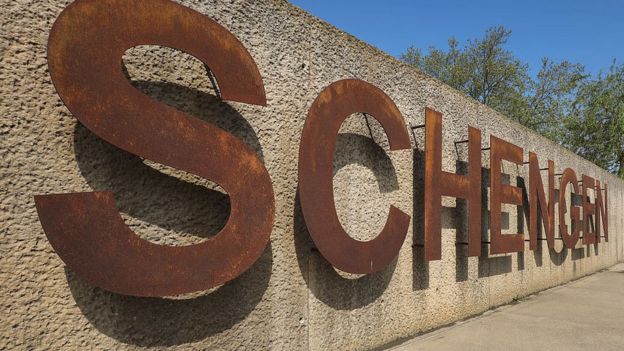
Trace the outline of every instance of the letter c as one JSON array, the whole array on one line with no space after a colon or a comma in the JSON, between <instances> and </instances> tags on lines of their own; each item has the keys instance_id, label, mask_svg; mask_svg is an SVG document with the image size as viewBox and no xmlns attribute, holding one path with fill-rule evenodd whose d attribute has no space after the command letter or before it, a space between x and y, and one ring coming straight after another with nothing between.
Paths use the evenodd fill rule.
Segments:
<instances>
[{"instance_id":1,"label":"letter c","mask_svg":"<svg viewBox=\"0 0 624 351\"><path fill-rule=\"evenodd\" d=\"M392 205L384 228L377 237L369 241L358 241L349 236L340 223L335 208L333 189L333 158L336 147L336 138L342 122L353 113L361 112L370 114L381 124L387 134L391 150L410 149L410 142L403 118L395 104L383 91L361 80L348 79L338 81L325 88L316 99L309 110L302 134L299 155L299 191L302 210L306 225L313 240L322 255L335 267L345 272L359 274L375 272L387 266L397 255L404 241L411 217Z\"/></svg>"}]
</instances>

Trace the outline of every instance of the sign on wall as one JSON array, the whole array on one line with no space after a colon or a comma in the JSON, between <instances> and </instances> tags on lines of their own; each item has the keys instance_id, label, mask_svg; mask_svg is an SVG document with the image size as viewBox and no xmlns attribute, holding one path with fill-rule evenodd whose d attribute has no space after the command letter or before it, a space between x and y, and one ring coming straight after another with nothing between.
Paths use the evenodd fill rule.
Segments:
<instances>
[{"instance_id":1,"label":"sign on wall","mask_svg":"<svg viewBox=\"0 0 624 351\"><path fill-rule=\"evenodd\" d=\"M168 0L78 0L67 7L56 20L50 34L48 46L49 71L58 94L75 117L92 132L108 142L135 155L194 174L219 184L231 198L231 213L225 226L215 237L198 244L180 247L158 245L142 239L123 223L111 192L99 192L41 195L35 197L39 219L52 246L67 265L94 285L116 293L139 296L169 296L209 289L234 279L252 266L269 242L273 224L275 201L271 178L264 164L245 143L226 131L155 100L135 89L124 76L120 63L126 50L139 45L160 45L183 51L197 58L209 67L217 81L222 99L266 107L264 84L255 61L239 40L226 29L206 16ZM481 256L482 152L490 152L490 242L490 254L524 251L524 233L501 234L501 204L523 205L522 188L502 182L501 163L507 161L529 169L529 248L535 251L539 240L546 240L549 248L554 248L556 221L565 247L572 250L580 239L585 246L608 241L608 210L607 185L567 167L561 174L555 174L555 164L551 160L541 169L537 155L531 151L525 161L523 149L493 135L489 135L489 146L483 148L481 130L468 127L468 143L468 173L463 175L442 170L442 114L427 108L425 114L425 141L424 251L426 260L441 260L441 204L443 196L465 199L468 205L468 256ZM411 143L405 121L395 103L382 90L362 80L344 79L333 83L323 89L311 104L301 136L298 167L300 201L307 228L320 253L335 267L346 272L364 274L381 270L394 260L402 246L409 228L410 216L392 205L380 235L369 241L359 241L350 237L339 222L334 200L332 167L338 132L343 121L351 114L359 112L373 116L382 125L392 150L410 149ZM582 201L565 201L568 187ZM539 237L540 221L544 229L545 239ZM547 175L547 184L543 185L542 172Z\"/></svg>"}]
</instances>

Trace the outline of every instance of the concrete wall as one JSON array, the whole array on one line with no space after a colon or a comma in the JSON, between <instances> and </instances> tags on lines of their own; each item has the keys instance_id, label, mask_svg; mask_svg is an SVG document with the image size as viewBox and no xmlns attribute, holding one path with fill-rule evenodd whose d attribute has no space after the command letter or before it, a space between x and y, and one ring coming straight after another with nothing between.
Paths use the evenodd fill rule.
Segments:
<instances>
[{"instance_id":1,"label":"concrete wall","mask_svg":"<svg viewBox=\"0 0 624 351\"><path fill-rule=\"evenodd\" d=\"M213 18L236 35L251 53L264 79L268 107L217 102L202 65L193 58L169 49L142 47L128 51L124 62L137 88L184 111L225 128L249 143L263 159L273 180L276 197L276 216L270 244L256 264L239 278L211 291L175 299L138 298L116 295L91 286L67 268L49 245L37 218L32 195L100 190L112 190L125 222L142 237L155 242L178 245L198 242L216 233L228 217L227 197L214 184L123 152L96 137L73 118L55 92L47 71L46 46L49 29L67 1L1 0L0 85L1 202L0 283L0 349L132 349L153 346L160 348L240 350L245 349L371 349L470 316L521 297L602 269L622 259L622 243L624 183L599 168L418 71L282 1L242 1L186 0L181 3ZM372 139L362 115L354 115L343 124L335 158L335 195L340 219L351 236L366 241L382 228L391 203L412 216L412 227L396 261L379 273L357 277L337 272L314 250L297 202L297 158L300 136L309 105L323 88L336 80L357 77L380 87L394 100L408 123L423 124L425 106L444 114L444 169L451 171L466 154L456 154L452 141L465 139L468 124L481 129L485 145L492 133L537 154L542 162L553 159L558 172L568 166L609 184L610 240L595 247L553 252L544 247L518 254L466 258L465 247L454 245L456 228L465 228L462 208L455 209L455 199L444 198L442 260L426 264L418 248L411 246L422 222L422 132L416 132L417 150L390 151L381 127L371 119ZM509 206L503 221L506 233L514 232L518 224L518 208ZM503 165L513 182L518 175L527 177L527 168ZM484 167L488 168L488 153L484 153Z\"/></svg>"}]
</instances>

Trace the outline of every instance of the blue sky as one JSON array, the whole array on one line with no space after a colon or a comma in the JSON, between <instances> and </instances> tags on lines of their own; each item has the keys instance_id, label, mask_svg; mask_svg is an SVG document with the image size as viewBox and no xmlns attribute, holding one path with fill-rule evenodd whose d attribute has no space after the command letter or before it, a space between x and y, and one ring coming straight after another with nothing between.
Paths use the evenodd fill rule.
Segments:
<instances>
[{"instance_id":1,"label":"blue sky","mask_svg":"<svg viewBox=\"0 0 624 351\"><path fill-rule=\"evenodd\" d=\"M425 49L432 45L446 49L447 38L454 36L462 43L467 39L481 37L487 28L500 25L512 30L512 35L506 46L518 58L530 65L531 73L536 74L542 57L548 57L558 61L566 59L572 62L583 64L590 73L597 74L602 68L605 72L615 58L620 64L624 59L624 0L565 1L561 0L533 0L511 1L507 0L439 1L387 0L383 1L361 0L290 0L297 6L370 44L396 57L411 45Z\"/></svg>"}]
</instances>

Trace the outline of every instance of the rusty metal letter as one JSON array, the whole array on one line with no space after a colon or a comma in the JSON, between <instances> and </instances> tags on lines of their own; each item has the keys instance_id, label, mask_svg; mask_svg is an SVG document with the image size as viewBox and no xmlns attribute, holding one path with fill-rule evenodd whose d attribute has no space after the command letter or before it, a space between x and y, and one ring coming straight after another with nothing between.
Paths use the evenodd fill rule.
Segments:
<instances>
[{"instance_id":1,"label":"rusty metal letter","mask_svg":"<svg viewBox=\"0 0 624 351\"><path fill-rule=\"evenodd\" d=\"M410 216L391 205L385 227L377 237L369 241L359 241L350 237L340 223L335 208L333 189L333 158L336 147L336 139L340 126L349 115L359 112L370 114L381 124L387 135L391 150L410 149L410 140L402 115L394 103L384 92L372 85L361 80L345 79L333 83L322 91L315 100L309 110L302 133L299 154L299 191L302 210L307 228L320 253L335 267L345 272L361 274L375 272L385 267L396 257L404 241L409 226Z\"/></svg>"},{"instance_id":2,"label":"rusty metal letter","mask_svg":"<svg viewBox=\"0 0 624 351\"><path fill-rule=\"evenodd\" d=\"M514 234L507 234L503 235L501 231L501 204L505 203L517 205L522 205L522 193L519 187L503 184L501 181L501 170L502 160L506 160L518 164L523 164L523 149L515 145L491 135L490 138L490 189L490 220L491 254L497 254L524 251L524 236L522 233Z\"/></svg>"},{"instance_id":3,"label":"rusty metal letter","mask_svg":"<svg viewBox=\"0 0 624 351\"><path fill-rule=\"evenodd\" d=\"M573 194L578 194L579 192L578 182L575 171L570 168L566 168L563 173L560 183L559 198L559 228L560 234L565 246L568 248L573 249L578 241L581 227L580 208L573 203L572 198L570 202L570 208L572 233L568 233L568 227L565 221L565 214L567 211L565 197L567 185L572 183L573 190Z\"/></svg>"},{"instance_id":4,"label":"rusty metal letter","mask_svg":"<svg viewBox=\"0 0 624 351\"><path fill-rule=\"evenodd\" d=\"M596 182L594 178L588 176L583 174L581 183L583 183L581 187L583 200L582 199L583 217L583 244L592 244L596 243L596 234L595 229L591 232L590 225L590 217L595 216L596 212L596 205L590 201L590 199L587 193L587 189L595 189Z\"/></svg>"},{"instance_id":5,"label":"rusty metal letter","mask_svg":"<svg viewBox=\"0 0 624 351\"><path fill-rule=\"evenodd\" d=\"M545 194L537 155L533 152L529 152L529 187L530 217L529 215L530 225L529 231L530 237L530 250L537 250L538 230L538 204L545 231L548 247L555 248L554 235L554 215L555 194L554 183L554 162L548 159L548 203L546 203Z\"/></svg>"},{"instance_id":6,"label":"rusty metal letter","mask_svg":"<svg viewBox=\"0 0 624 351\"><path fill-rule=\"evenodd\" d=\"M424 215L425 225L424 239L426 260L441 260L441 204L442 196L450 196L467 199L468 203L468 256L479 256L481 249L481 131L469 126L468 137L468 175L460 175L442 171L442 114L427 108L425 112L426 136L425 161L425 211Z\"/></svg>"},{"instance_id":7,"label":"rusty metal letter","mask_svg":"<svg viewBox=\"0 0 624 351\"><path fill-rule=\"evenodd\" d=\"M608 188L606 182L604 185L604 189L601 188L600 181L596 181L596 218L596 229L597 241L600 242L601 240L601 223L604 230L604 237L606 242L608 242L608 192ZM604 198L603 196L602 190L604 190Z\"/></svg>"},{"instance_id":8,"label":"rusty metal letter","mask_svg":"<svg viewBox=\"0 0 624 351\"><path fill-rule=\"evenodd\" d=\"M208 179L222 186L231 198L231 212L226 225L215 237L195 245L174 247L154 244L140 238L123 223L110 192L47 195L35 197L39 218L50 243L68 266L94 285L116 293L140 296L169 296L203 290L223 284L244 272L260 257L270 237L274 214L274 197L270 177L261 161L245 143L225 131L155 100L132 87L121 70L122 56L127 49L146 44L165 46L186 52L204 62L216 76L223 99L258 105L267 105L262 79L253 59L240 42L226 29L202 14L168 0L106 0L94 1L78 0L71 4L60 14L51 31L48 46L48 64L53 83L66 106L78 120L99 137L118 147L134 154Z\"/></svg>"}]
</instances>

